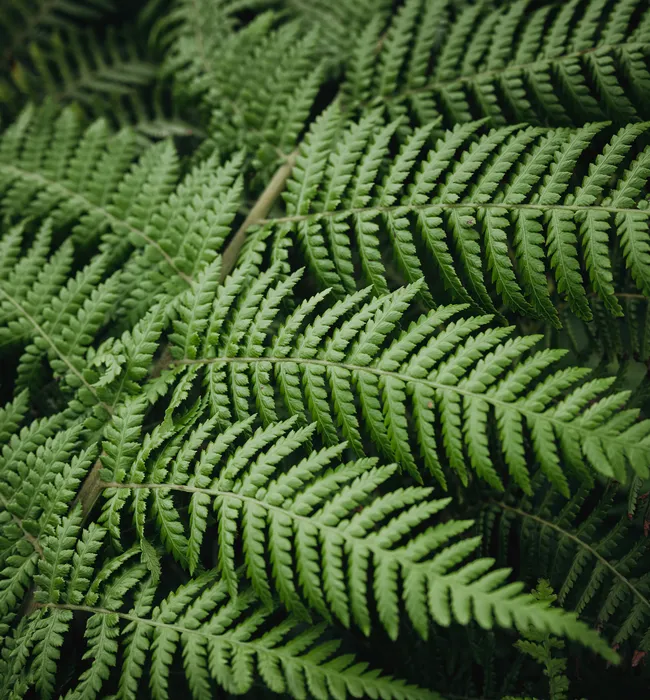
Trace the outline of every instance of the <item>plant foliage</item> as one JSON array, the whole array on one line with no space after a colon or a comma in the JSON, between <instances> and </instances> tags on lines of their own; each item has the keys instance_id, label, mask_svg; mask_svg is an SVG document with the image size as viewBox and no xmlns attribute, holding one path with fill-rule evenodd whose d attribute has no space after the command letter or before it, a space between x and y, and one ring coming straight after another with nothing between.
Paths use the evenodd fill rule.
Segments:
<instances>
[{"instance_id":1,"label":"plant foliage","mask_svg":"<svg viewBox=\"0 0 650 700\"><path fill-rule=\"evenodd\" d=\"M648 688L650 484L649 304L650 12L641 0L507 0L489 3L466 0L138 0L134 3L10 0L1 4L0 137L0 698L286 697L475 700L641 697Z\"/></svg>"},{"instance_id":2,"label":"plant foliage","mask_svg":"<svg viewBox=\"0 0 650 700\"><path fill-rule=\"evenodd\" d=\"M491 7L489 3L457 3L446 0L407 0L391 19L387 30L380 14L368 22L352 54L348 78L344 87L350 104L384 105L391 118L407 114L415 123L426 124L441 116L449 126L486 116L497 124L524 122L560 125L580 124L588 120L612 119L623 124L648 117L648 84L647 45L650 34L650 14L646 5L638 0L607 2L600 0L577 0L567 3L548 2L537 7L529 0L517 0Z\"/></svg>"}]
</instances>

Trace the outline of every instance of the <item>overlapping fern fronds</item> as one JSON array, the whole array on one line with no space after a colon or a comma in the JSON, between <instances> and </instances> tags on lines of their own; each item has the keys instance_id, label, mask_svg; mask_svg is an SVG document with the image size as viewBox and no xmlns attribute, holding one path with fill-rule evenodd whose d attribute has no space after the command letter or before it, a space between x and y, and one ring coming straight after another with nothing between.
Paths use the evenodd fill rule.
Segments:
<instances>
[{"instance_id":1,"label":"overlapping fern fronds","mask_svg":"<svg viewBox=\"0 0 650 700\"><path fill-rule=\"evenodd\" d=\"M387 32L380 15L367 24L349 64L344 89L348 106L384 105L391 119L407 114L412 123L426 124L440 116L447 126L487 116L496 124L525 122L557 125L580 124L592 120L612 119L622 124L650 116L648 57L650 53L650 10L642 0L575 0L565 3L548 2L537 8L530 0L518 0L494 9L489 3L466 3L459 12L455 3L444 0L407 0L393 17Z\"/></svg>"},{"instance_id":2,"label":"overlapping fern fronds","mask_svg":"<svg viewBox=\"0 0 650 700\"><path fill-rule=\"evenodd\" d=\"M100 18L115 9L115 3L111 0L7 0L0 11L0 33L3 49L9 55L16 50L20 50L30 43L49 35L52 30Z\"/></svg>"},{"instance_id":3,"label":"overlapping fern fronds","mask_svg":"<svg viewBox=\"0 0 650 700\"><path fill-rule=\"evenodd\" d=\"M221 288L215 275L204 277L199 293L189 290L178 299L178 319L174 321L171 352L177 363L187 363L189 373L202 372L213 412L224 420L245 420L255 411L266 425L287 412L316 423L321 436L331 445L345 438L359 455L368 443L419 479L418 452L422 453L427 470L444 485L451 470L466 484L469 477L468 467L494 488L503 489L503 476L498 466L503 459L512 479L526 491L530 491L528 456L532 453L553 485L568 493L566 468L590 481L588 464L598 472L624 480L628 462L640 475L647 474L650 423L637 421L638 411L624 410L627 392L606 395L612 379L587 380L588 370L579 367L550 370L564 353L546 350L528 355L540 336L508 338L512 329L489 326L490 316L456 318L463 306L440 307L419 318L409 310L421 286L415 285L369 300L369 288L328 305L324 292L302 302L289 314L283 312L299 279L299 273L284 279L281 262L248 282L244 268L227 279ZM489 427L493 418L497 422L494 434Z\"/></svg>"},{"instance_id":4,"label":"overlapping fern fronds","mask_svg":"<svg viewBox=\"0 0 650 700\"><path fill-rule=\"evenodd\" d=\"M239 24L229 11L231 0L175 0L172 4L170 11L160 19L156 19L159 2L152 0L150 7L146 7L143 14L147 18L152 20L150 43L165 53L165 70L178 82L179 88L187 94L193 95L197 88L196 82L217 67L216 58L220 45Z\"/></svg>"},{"instance_id":5,"label":"overlapping fern fronds","mask_svg":"<svg viewBox=\"0 0 650 700\"><path fill-rule=\"evenodd\" d=\"M20 261L16 258L22 242L23 231L18 226L0 240L4 257L0 278L0 346L19 345L26 348L17 368L17 384L18 388L33 387L42 383L40 358L47 356L55 376L63 381L64 385L75 387L79 385L86 350L91 344L113 310L117 298L118 278L116 274L107 276L107 260L105 256L99 256L76 275L72 276L73 248L68 240L47 259L51 238L51 225L48 221L40 229L26 255Z\"/></svg>"},{"instance_id":6,"label":"overlapping fern fronds","mask_svg":"<svg viewBox=\"0 0 650 700\"><path fill-rule=\"evenodd\" d=\"M593 317L591 322L585 322L577 317L565 306L559 308L558 313L563 327L551 329L544 325L535 329L536 323L526 324L526 328L541 331L546 329L546 336L550 347L563 347L569 349L577 362L588 362L594 359L601 365L617 361L621 363L647 363L650 358L650 299L635 292L624 292L617 297L624 314L617 318L608 313L604 304L598 300L592 299L590 303Z\"/></svg>"},{"instance_id":7,"label":"overlapping fern fronds","mask_svg":"<svg viewBox=\"0 0 650 700\"><path fill-rule=\"evenodd\" d=\"M358 37L370 21L378 22L382 18L385 22L391 8L391 0L359 0L353 4L340 0L231 0L231 8L238 11L261 7L278 7L291 17L299 20L308 30L318 29L318 40L323 53L330 56L332 62L345 64L350 58Z\"/></svg>"},{"instance_id":8,"label":"overlapping fern fronds","mask_svg":"<svg viewBox=\"0 0 650 700\"><path fill-rule=\"evenodd\" d=\"M190 284L198 272L213 260L224 241L236 212L241 189L239 175L242 159L238 154L221 168L215 153L194 169L177 185L179 166L177 151L171 142L164 141L142 150L132 130L127 129L112 135L105 121L99 119L84 130L73 110L67 108L55 119L52 106L36 110L28 109L4 134L0 143L0 186L3 196L0 207L7 218L18 220L26 216L40 221L48 216L57 231L71 226L73 247L84 249L98 247L106 269L121 263L118 279L120 305L116 312L118 316L129 313L137 320L163 292L172 293ZM18 233L6 233L7 265L18 256ZM49 254L48 247L43 245L26 261L37 273ZM63 284L63 278L49 281L54 291ZM26 279L20 282L27 289L31 281ZM45 297L39 297L42 304L50 301Z\"/></svg>"},{"instance_id":9,"label":"overlapping fern fronds","mask_svg":"<svg viewBox=\"0 0 650 700\"><path fill-rule=\"evenodd\" d=\"M498 538L502 561L508 561L511 542L516 541L521 573L525 577L546 576L558 592L558 601L564 607L592 620L598 628L607 628L615 648L631 645L633 650L650 651L650 577L646 564L650 543L643 531L643 513L645 506L641 508L641 522L634 518L642 480L637 480L630 489L628 512L617 518L611 513L617 494L617 487L612 483L606 487L595 504L587 508L588 490L581 490L568 501L560 502L556 495L538 485L534 498L519 500L508 498L487 507L484 514L484 536Z\"/></svg>"},{"instance_id":10,"label":"overlapping fern fronds","mask_svg":"<svg viewBox=\"0 0 650 700\"><path fill-rule=\"evenodd\" d=\"M480 544L476 538L455 539L469 529L473 522L448 520L423 530L451 499L431 499L431 489L415 487L394 490L376 497L397 467L381 467L373 459L339 465L344 444L309 453L308 444L316 426L295 427L296 419L257 430L249 440L240 440L252 421L237 423L215 435L215 418L199 423L196 410L191 422L183 424L178 439L169 424L137 440L143 416L143 403L136 399L116 420L104 448L106 502L102 519L115 539L122 536L120 512L130 497L137 532L143 537L149 508L168 550L186 569L197 570L212 508L215 512L219 549L217 566L232 596L238 595L237 552L243 549L247 575L261 600L271 606L274 589L286 607L305 616L305 605L324 616L334 616L347 627L352 621L370 635L371 619L369 590L373 591L379 620L393 638L397 638L402 606L418 632L427 639L430 622L446 626L454 620L466 625L472 617L483 627L549 628L589 643L587 635L571 620L536 604L516 586L505 585L509 570L492 571L490 559L466 561ZM127 455L141 439L142 445L129 468ZM299 462L295 455L306 449L304 458ZM180 512L186 508L190 518L182 518Z\"/></svg>"},{"instance_id":11,"label":"overlapping fern fronds","mask_svg":"<svg viewBox=\"0 0 650 700\"><path fill-rule=\"evenodd\" d=\"M69 424L64 415L19 429L28 404L24 395L0 413L1 436L9 443L0 465L1 529L3 541L0 610L3 625L8 625L26 597L30 612L5 640L0 667L3 686L24 692L33 685L47 698L52 694L61 646L74 616L89 615L85 633L91 665L70 669L78 684L71 696L96 697L115 668L122 634L120 693L133 698L150 652L150 682L156 697L168 697L170 667L177 644L182 641L185 670L192 692L206 692L211 678L233 693L249 690L253 669L242 675L241 663L255 659L262 679L273 691L305 697L304 682L316 697L344 697L362 692L397 698L437 696L382 677L346 656L333 658L337 644L317 645L323 625L304 632L298 622L272 615L276 590L284 605L304 612L301 599L315 612L353 621L369 632L367 584L371 575L381 622L395 637L399 618L398 580L404 583L402 598L409 616L422 636L428 635L429 614L438 625L476 620L481 624L554 631L584 644L613 660L615 656L598 635L570 614L540 604L507 580L508 570L488 572L493 560L478 558L461 565L479 546L478 538L459 539L472 522L451 520L420 530L450 499L429 501L429 489L414 487L373 495L394 471L367 460L337 466L343 446L308 453L300 461L295 452L306 446L313 428L292 429L293 421L257 431L249 440L241 439L251 421L215 433L216 418L202 418L207 402L192 399L187 380L180 378L161 422L148 435L140 435L148 401L141 396L126 401L106 428L103 446L101 484L108 497L103 518L114 538L129 540L129 530L119 523L119 511L132 497L136 543L116 556L102 527L93 523L82 533L84 511L77 502L80 482L90 471L98 449L82 447L87 437L81 423ZM221 543L215 572L198 574L155 605L155 587L165 573L167 584L173 571L155 545L158 539L186 569L211 559L201 542L214 533ZM256 592L245 587L234 540L239 516L245 521L242 533L246 573ZM421 532L410 543L400 544L413 528ZM183 508L175 496L188 496ZM260 596L266 608L254 606ZM234 587L239 593L225 602ZM288 459L293 466L279 468Z\"/></svg>"},{"instance_id":12,"label":"overlapping fern fronds","mask_svg":"<svg viewBox=\"0 0 650 700\"><path fill-rule=\"evenodd\" d=\"M213 572L205 572L162 597L144 564L132 563L137 549L128 550L119 559L119 569L113 559L94 571L104 533L97 525L80 532L78 511L61 523L50 543L57 556L41 563L36 597L36 611L16 628L0 665L0 674L4 687L22 695L34 689L45 699L53 696L62 646L75 617L85 616L86 653L70 670L72 688L66 698L101 698L119 658L119 698L135 698L146 676L154 698L175 697L178 680L172 676L172 662L177 650L182 649L184 675L194 697L211 697L217 685L232 694L245 694L260 681L275 693L289 693L296 698L382 697L397 700L423 699L434 700L440 696L379 673L350 654L337 653L340 643L322 623L307 629L299 621L285 616L274 616L259 606L251 589L244 591L235 599L228 599L227 585Z\"/></svg>"},{"instance_id":13,"label":"overlapping fern fronds","mask_svg":"<svg viewBox=\"0 0 650 700\"><path fill-rule=\"evenodd\" d=\"M289 154L295 147L309 116L324 77L326 62L318 31L306 31L298 21L281 23L278 13L270 12L258 15L252 22L235 30L237 24L227 1L211 5L180 2L172 15L174 22L167 22L153 34L166 52L167 71L176 78L178 92L184 99L194 103L204 116L210 139L224 154L243 147L255 156L257 169L277 163L279 156ZM215 23L219 26L216 35L210 35L205 29Z\"/></svg>"},{"instance_id":14,"label":"overlapping fern fronds","mask_svg":"<svg viewBox=\"0 0 650 700\"><path fill-rule=\"evenodd\" d=\"M15 400L0 410L0 427L3 449L0 465L0 524L2 547L0 554L0 620L7 621L13 619L34 580L38 570L38 563L44 555L49 537L54 536L59 523L59 517L67 513L82 481L96 456L94 447L83 449L81 445L82 426L70 422L63 413L35 421L21 429L28 407L26 392L22 392Z\"/></svg>"},{"instance_id":15,"label":"overlapping fern fronds","mask_svg":"<svg viewBox=\"0 0 650 700\"><path fill-rule=\"evenodd\" d=\"M609 688L607 662L638 666L650 648L647 558L648 513L634 515L650 474L650 425L645 374L650 290L649 175L650 9L640 0L589 0L474 3L466 0L152 0L135 3L11 0L0 10L6 65L0 81L43 104L12 103L2 112L20 115L0 136L0 550L0 696L74 699L284 694L299 698L409 698L543 696L549 679L552 696L594 696L593 683ZM189 118L205 141L173 139L189 128L170 114ZM545 667L529 683L527 654ZM625 675L631 689L648 671ZM553 652L566 643L571 664Z\"/></svg>"},{"instance_id":16,"label":"overlapping fern fronds","mask_svg":"<svg viewBox=\"0 0 650 700\"><path fill-rule=\"evenodd\" d=\"M548 678L549 690L549 700L568 700L569 681L566 675L567 659L558 655L557 651L562 651L565 647L564 641L546 633L542 634L531 632L517 642L515 646L524 654L530 657L544 668L544 675ZM531 594L538 599L553 605L557 598L547 580L541 579ZM510 698L504 698L504 700L515 700Z\"/></svg>"},{"instance_id":17,"label":"overlapping fern fronds","mask_svg":"<svg viewBox=\"0 0 650 700\"><path fill-rule=\"evenodd\" d=\"M623 314L616 296L618 280L627 275L640 293L647 295L650 288L650 211L645 193L650 169L650 154L644 136L648 123L633 124L614 132L598 123L573 131L520 126L489 130L480 122L472 122L443 133L432 148L427 145L433 124L416 130L393 157L390 148L400 121L383 125L375 112L349 127L337 140L341 117L334 107L316 121L302 147L285 195L288 216L269 221L280 237L294 233L313 274L339 294L356 290L359 282L372 285L376 293L388 292L391 274L411 282L425 278L422 299L430 305L446 297L492 313L502 304L505 309L560 325L551 286L567 301L572 312L586 321L593 317L589 297L594 293L611 315Z\"/></svg>"}]
</instances>

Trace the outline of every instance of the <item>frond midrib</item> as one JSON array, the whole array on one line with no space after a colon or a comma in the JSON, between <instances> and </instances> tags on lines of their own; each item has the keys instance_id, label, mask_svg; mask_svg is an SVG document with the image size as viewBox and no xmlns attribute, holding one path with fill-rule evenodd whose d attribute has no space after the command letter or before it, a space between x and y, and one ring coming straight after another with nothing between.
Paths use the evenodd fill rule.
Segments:
<instances>
[{"instance_id":1,"label":"frond midrib","mask_svg":"<svg viewBox=\"0 0 650 700\"><path fill-rule=\"evenodd\" d=\"M432 388L443 393L448 392L459 394L477 400L482 400L493 405L509 410L515 410L525 416L549 422L563 429L569 428L573 431L587 437L593 437L597 430L584 429L579 426L558 419L543 412L538 412L523 408L515 402L509 403L495 398L488 393L476 393L458 386L443 384L401 373L377 368L326 360L288 356L284 357L261 356L259 357L224 357L189 359L176 360L173 364L201 365L225 363L235 363L250 364L268 362L274 364L287 363L301 365L314 365L339 368L354 372L365 372L379 376L386 376L401 380L407 384L418 384ZM606 433L603 437L607 437L608 441L615 442L621 441L628 444L623 435L614 437Z\"/></svg>"},{"instance_id":2,"label":"frond midrib","mask_svg":"<svg viewBox=\"0 0 650 700\"><path fill-rule=\"evenodd\" d=\"M100 486L105 489L110 488L126 490L167 490L208 495L208 496L233 498L245 502L249 502L262 507L268 511L274 511L289 517L293 520L304 522L316 527L320 530L328 531L336 534L346 540L351 540L362 545L368 550L385 558L396 559L403 562L403 553L395 550L381 548L367 543L365 537L352 536L344 529L320 522L311 517L298 514L292 511L268 503L251 496L246 496L237 492L191 486L183 484L157 483L137 483L101 482ZM420 568L426 568L428 561L421 562L410 562L409 571ZM443 575L449 580L454 574Z\"/></svg>"},{"instance_id":3,"label":"frond midrib","mask_svg":"<svg viewBox=\"0 0 650 700\"><path fill-rule=\"evenodd\" d=\"M38 334L43 338L61 360L83 385L86 389L90 391L97 401L109 414L113 414L113 409L109 405L102 401L94 387L86 381L82 374L70 361L69 357L63 353L61 351L55 342L50 336L22 305L22 304L0 286L0 292L33 327Z\"/></svg>"},{"instance_id":4,"label":"frond midrib","mask_svg":"<svg viewBox=\"0 0 650 700\"><path fill-rule=\"evenodd\" d=\"M599 45L551 58L539 58L533 61L519 64L509 64L500 69L495 69L460 75L453 79L442 81L434 81L418 87L387 95L379 95L368 103L364 103L361 107L379 103L390 103L414 95L443 89L460 84L471 84L485 78L504 76L510 73L517 73L521 71L531 70L537 66L547 64L551 65L566 62L576 58L598 52L613 52L624 49L629 46L638 46L643 45L637 40L629 40L617 44Z\"/></svg>"},{"instance_id":5,"label":"frond midrib","mask_svg":"<svg viewBox=\"0 0 650 700\"><path fill-rule=\"evenodd\" d=\"M452 203L436 202L434 197L429 203L420 205L404 204L389 206L376 206L353 208L319 212L313 212L309 214L263 219L257 222L261 225L275 225L287 223L296 223L304 221L317 221L321 219L359 215L369 213L394 213L425 212L430 209L452 210L461 208L486 209L499 208L516 211L521 209L541 211L542 213L559 210L578 212L598 211L613 214L641 214L650 218L650 209L623 208L600 205L537 204L529 203L522 204L493 202L487 203L474 202L470 200Z\"/></svg>"},{"instance_id":6,"label":"frond midrib","mask_svg":"<svg viewBox=\"0 0 650 700\"><path fill-rule=\"evenodd\" d=\"M356 664L341 670L326 665L320 659L316 662L311 661L309 653L296 655L281 652L282 648L270 647L256 640L243 641L236 636L237 629L230 629L220 634L211 634L198 629L152 619L99 607L95 607L84 605L49 603L39 603L35 604L36 609L66 610L106 616L115 616L128 622L176 632L180 635L194 635L209 641L216 639L223 639L233 646L251 650L255 652L273 656L290 664L300 663L304 666L311 666L326 674L337 674L344 678L348 668L353 668ZM381 681L387 679L384 677L375 679L375 685L381 685ZM364 683L368 683L372 680L364 678Z\"/></svg>"},{"instance_id":7,"label":"frond midrib","mask_svg":"<svg viewBox=\"0 0 650 700\"><path fill-rule=\"evenodd\" d=\"M142 230L110 213L105 207L95 204L84 195L66 187L59 182L50 179L41 174L28 171L14 165L2 163L0 169L13 174L23 179L31 180L48 189L53 189L65 197L81 202L88 212L95 212L99 214L116 227L124 227L141 238L158 252L181 279L191 286L194 280L179 269L171 257L158 242L154 240Z\"/></svg>"},{"instance_id":8,"label":"frond midrib","mask_svg":"<svg viewBox=\"0 0 650 700\"><path fill-rule=\"evenodd\" d=\"M547 520L539 516L502 502L493 502L493 504L503 510L511 512L524 519L528 519L537 523L543 527L547 527L559 533L573 542L586 551L604 566L614 576L621 581L642 604L647 608L650 614L650 600L644 596L640 590L635 586L633 582L624 575L612 564L595 549L590 545L579 537L566 530L552 521Z\"/></svg>"}]
</instances>

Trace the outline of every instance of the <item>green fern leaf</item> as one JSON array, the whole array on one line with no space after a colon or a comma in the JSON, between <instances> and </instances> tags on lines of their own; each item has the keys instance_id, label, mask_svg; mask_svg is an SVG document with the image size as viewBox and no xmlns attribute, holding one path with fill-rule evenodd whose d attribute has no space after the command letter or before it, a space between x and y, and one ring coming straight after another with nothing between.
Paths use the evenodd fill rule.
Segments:
<instances>
[{"instance_id":1,"label":"green fern leaf","mask_svg":"<svg viewBox=\"0 0 650 700\"><path fill-rule=\"evenodd\" d=\"M419 290L416 284L363 304L364 293L349 297L315 313L322 295L287 316L279 312L280 300L289 296L292 285L278 279L275 267L250 282L249 290L236 307L224 310L218 294L211 313L226 314L228 332L213 333L205 356L180 359L186 338L176 337L176 362L204 371L207 390L215 392L210 402L224 415L248 418L254 405L265 423L276 421L280 410L288 410L305 422L315 421L319 432L329 445L346 438L358 453L364 453L362 434L369 437L381 452L419 478L417 450L421 450L428 468L444 486L448 472L440 466L445 460L466 484L469 466L494 488L503 489L502 475L495 468L502 454L513 480L529 493L531 484L526 454L534 454L551 482L568 494L567 476L560 466L560 459L583 480L590 481L589 468L624 480L626 462L639 474L648 473L644 461L648 427L646 421L637 422L638 410L622 410L628 393L603 395L611 381L584 382L587 371L576 367L547 374L564 353L546 350L527 355L540 337L532 336L508 339L510 328L483 328L490 317L450 319L464 307L442 307L422 317L400 332L400 325ZM494 434L500 449L495 451L487 437ZM270 335L269 330L272 319L280 328ZM527 429L531 431L532 443L523 440ZM498 429L493 434L488 428L493 419Z\"/></svg>"},{"instance_id":2,"label":"green fern leaf","mask_svg":"<svg viewBox=\"0 0 650 700\"><path fill-rule=\"evenodd\" d=\"M411 282L425 278L429 287L421 295L429 304L445 295L493 313L497 299L509 310L560 324L547 279L552 274L558 291L576 315L588 321L592 318L589 293L598 298L612 315L622 315L622 307L617 300L612 258L619 250L639 291L645 294L649 247L646 210L642 192L648 173L645 154L630 159L632 146L640 139L648 124L633 124L623 128L600 150L583 178L575 178L575 172L587 166L587 150L591 142L605 127L592 124L576 132L510 127L482 133L479 122L457 127L438 138L435 149L423 153L427 130L418 130L407 140L398 159L390 159L388 138L398 124L388 125L360 155L356 134L368 133L372 120L351 126L330 156L354 171L342 180L335 169L324 169L324 145L307 137L298 162L314 161L310 187L306 191L301 165L287 183L288 216L265 222L275 226L281 239L293 232L311 269L323 284L339 293L355 289L358 278L373 286L377 294L386 293L386 255L393 254L401 275ZM334 131L337 117L325 114L313 129L314 139L326 119ZM379 179L380 157L384 162L384 186L371 183ZM336 189L337 198L316 192L326 193ZM302 191L299 207L293 203Z\"/></svg>"},{"instance_id":3,"label":"green fern leaf","mask_svg":"<svg viewBox=\"0 0 650 700\"><path fill-rule=\"evenodd\" d=\"M496 126L519 121L556 125L579 124L589 120L612 119L623 124L648 116L646 95L649 76L644 56L649 37L647 8L638 1L554 3L535 8L526 0L496 6L435 1L409 0L395 14L381 42L381 22L376 19L366 28L349 60L344 91L350 104L360 107L383 105L391 119L408 114L411 123L423 124L441 116L448 125L487 116ZM378 44L382 46L377 60L371 59Z\"/></svg>"}]
</instances>

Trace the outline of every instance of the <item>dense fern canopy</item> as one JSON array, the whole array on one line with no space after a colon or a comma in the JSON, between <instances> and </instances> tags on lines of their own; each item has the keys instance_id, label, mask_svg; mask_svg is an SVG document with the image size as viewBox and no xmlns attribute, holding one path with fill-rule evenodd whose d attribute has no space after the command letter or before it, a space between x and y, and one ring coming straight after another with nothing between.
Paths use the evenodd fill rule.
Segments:
<instances>
[{"instance_id":1,"label":"dense fern canopy","mask_svg":"<svg viewBox=\"0 0 650 700\"><path fill-rule=\"evenodd\" d=\"M142 0L0 0L0 362L0 698L174 698L251 697L501 700L642 697L650 682L650 498L650 10L642 0Z\"/></svg>"}]
</instances>

